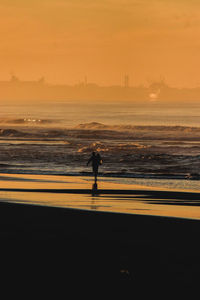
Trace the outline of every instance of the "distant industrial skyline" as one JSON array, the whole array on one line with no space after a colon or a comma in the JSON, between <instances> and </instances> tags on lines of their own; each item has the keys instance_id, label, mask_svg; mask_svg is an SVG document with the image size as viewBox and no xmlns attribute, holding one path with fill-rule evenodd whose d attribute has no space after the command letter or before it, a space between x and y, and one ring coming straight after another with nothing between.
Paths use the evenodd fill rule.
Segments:
<instances>
[{"instance_id":1,"label":"distant industrial skyline","mask_svg":"<svg viewBox=\"0 0 200 300\"><path fill-rule=\"evenodd\" d=\"M200 87L200 83L193 86L176 86L170 85L170 84L167 79L163 76L154 77L150 77L144 82L135 82L127 73L123 75L122 76L119 81L120 82L114 82L111 84L96 82L87 76L86 75L82 78L78 79L77 81L71 82L64 81L64 80L60 82L52 82L48 81L48 77L43 76L39 76L39 75L35 77L32 76L28 77L21 77L17 74L13 72L8 76L3 77L1 78L0 76L0 82L9 82L13 81L26 82L42 82L51 85L67 85L71 86L82 85L87 85L94 84L101 87L110 87L114 86L129 87L148 87L155 83L157 84L162 83L172 88L198 88Z\"/></svg>"}]
</instances>

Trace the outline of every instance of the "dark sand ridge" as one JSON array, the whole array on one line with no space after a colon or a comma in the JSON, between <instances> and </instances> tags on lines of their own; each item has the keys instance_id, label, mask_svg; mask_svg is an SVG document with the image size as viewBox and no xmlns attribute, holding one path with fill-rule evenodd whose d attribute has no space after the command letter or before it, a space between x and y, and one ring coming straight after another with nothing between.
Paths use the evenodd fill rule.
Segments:
<instances>
[{"instance_id":1,"label":"dark sand ridge","mask_svg":"<svg viewBox=\"0 0 200 300\"><path fill-rule=\"evenodd\" d=\"M139 292L157 293L160 287L165 292L193 290L198 286L200 277L200 221L191 219L132 214L128 214L94 211L37 205L0 202L0 234L1 246L0 250L2 259L1 270L5 281L12 283L12 287L23 290L27 288L33 292L37 291L41 296L41 289L49 295L53 293L68 292L72 285L86 293L90 292L92 288L96 286L96 293L111 287L114 292L119 290L128 291L134 295ZM148 201L156 202L162 199L173 204L177 202L190 204L190 201L198 203L199 193L190 193L162 191L124 191L102 191L115 198L120 193L124 196L129 196L135 193ZM55 198L61 193L78 193L82 193L82 189L58 190L52 188L51 193L55 193ZM12 187L5 189L1 188L1 192L15 190L17 195L21 190ZM48 197L50 189L37 189ZM21 189L28 196L33 189ZM84 192L91 193L91 189Z\"/></svg>"},{"instance_id":2,"label":"dark sand ridge","mask_svg":"<svg viewBox=\"0 0 200 300\"><path fill-rule=\"evenodd\" d=\"M141 198L166 199L174 201L171 199L178 200L188 200L193 201L195 200L200 201L200 193L188 192L179 192L167 191L145 190L124 190L116 189L118 190L110 189L100 189L96 190L88 189L52 189L54 188L48 189L40 189L34 188L36 189L10 188L0 188L0 191L24 192L28 192L49 193L54 193L58 194L62 193L71 194L76 194L109 195L130 195L134 196L135 195L143 197ZM189 201L188 204L190 203Z\"/></svg>"}]
</instances>

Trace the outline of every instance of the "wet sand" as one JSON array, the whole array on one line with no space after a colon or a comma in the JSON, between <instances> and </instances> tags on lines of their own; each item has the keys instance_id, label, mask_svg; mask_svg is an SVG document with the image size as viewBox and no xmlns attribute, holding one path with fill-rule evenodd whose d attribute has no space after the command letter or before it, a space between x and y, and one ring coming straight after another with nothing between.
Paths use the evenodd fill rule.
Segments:
<instances>
[{"instance_id":1,"label":"wet sand","mask_svg":"<svg viewBox=\"0 0 200 300\"><path fill-rule=\"evenodd\" d=\"M193 290L198 286L200 277L200 247L199 238L200 234L199 207L199 194L191 192L153 190L136 187L130 190L130 186L110 188L110 183L101 183L100 195L91 195L91 181L85 184L85 179L68 178L68 186L65 178L54 178L23 175L1 175L0 187L0 224L1 256L2 260L1 271L4 276L4 282L9 281L16 288L25 292L25 288L41 295L41 291L49 295L69 292L70 288L75 287L74 293L81 290L83 295L88 295L95 287L97 294L108 289L114 292L120 291L141 295L145 292L156 294L161 287L165 292ZM104 195L104 206L110 198L107 196L112 196L111 206L115 207L114 202L120 202L118 209L132 201L135 208L120 212L115 209L106 210L102 203L98 204L100 196ZM160 210L176 211L175 216L155 215L156 207ZM177 211L183 207L189 211L188 216L177 217ZM151 214L140 207L148 207L149 205L153 206ZM83 201L78 197L83 195L90 197ZM75 206L70 206L77 198L78 204ZM66 196L59 201L54 201L62 195ZM94 197L98 197L95 204L91 202ZM90 201L90 208L85 204ZM191 215L196 209L196 215ZM129 196L128 200L123 196ZM119 195L124 197L118 199ZM51 200L49 195L53 195ZM38 202L33 202L38 198ZM66 201L70 198L70 203Z\"/></svg>"},{"instance_id":2,"label":"wet sand","mask_svg":"<svg viewBox=\"0 0 200 300\"><path fill-rule=\"evenodd\" d=\"M96 211L122 213L148 215L185 218L200 219L200 193L190 190L172 190L164 188L152 187L141 185L134 185L121 183L120 179L113 183L100 177L97 191L92 191L93 177L60 176L44 175L4 174L0 174L0 197L1 201L15 203L32 204L67 208L71 208Z\"/></svg>"}]
</instances>

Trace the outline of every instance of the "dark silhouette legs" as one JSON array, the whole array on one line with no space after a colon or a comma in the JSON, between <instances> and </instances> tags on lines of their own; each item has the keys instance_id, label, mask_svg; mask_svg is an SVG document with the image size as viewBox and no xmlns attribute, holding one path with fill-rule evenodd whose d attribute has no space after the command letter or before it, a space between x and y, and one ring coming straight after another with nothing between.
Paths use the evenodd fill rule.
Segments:
<instances>
[{"instance_id":1,"label":"dark silhouette legs","mask_svg":"<svg viewBox=\"0 0 200 300\"><path fill-rule=\"evenodd\" d=\"M97 191L98 190L97 179L98 172L98 168L94 168L93 170L94 176L94 183L92 188L93 192Z\"/></svg>"}]
</instances>

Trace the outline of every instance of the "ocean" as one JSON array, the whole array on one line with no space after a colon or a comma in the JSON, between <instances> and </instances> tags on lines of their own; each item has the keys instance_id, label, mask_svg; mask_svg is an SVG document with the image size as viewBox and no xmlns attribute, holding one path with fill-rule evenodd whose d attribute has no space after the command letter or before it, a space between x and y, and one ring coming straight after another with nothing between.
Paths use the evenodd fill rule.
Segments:
<instances>
[{"instance_id":1,"label":"ocean","mask_svg":"<svg viewBox=\"0 0 200 300\"><path fill-rule=\"evenodd\" d=\"M145 106L128 102L93 103L81 102L46 102L40 103L36 101L35 105L31 103L14 105L0 104L0 173L11 173L86 176L91 175L91 167L86 165L92 151L99 151L104 161L99 171L101 180L115 180L122 179L127 182L132 182L153 186L166 186L166 188L176 188L200 190L200 105L196 103L185 105L176 105L151 102Z\"/></svg>"}]
</instances>

